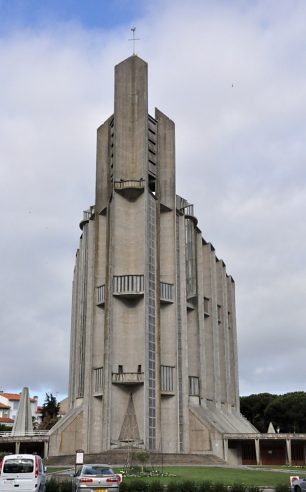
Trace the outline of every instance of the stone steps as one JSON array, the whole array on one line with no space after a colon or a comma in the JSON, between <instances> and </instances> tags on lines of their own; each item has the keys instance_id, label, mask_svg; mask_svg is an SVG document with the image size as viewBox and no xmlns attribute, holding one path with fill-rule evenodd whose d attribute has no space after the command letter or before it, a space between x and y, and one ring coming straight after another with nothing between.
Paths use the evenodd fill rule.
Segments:
<instances>
[{"instance_id":1,"label":"stone steps","mask_svg":"<svg viewBox=\"0 0 306 492\"><path fill-rule=\"evenodd\" d=\"M225 465L227 462L212 454L189 454L167 453L163 454L159 453L150 453L150 459L143 466L158 465L158 466L165 465L196 465L200 466L217 465ZM140 464L135 458L131 459L132 452L130 452L130 459L128 456L128 452L125 450L113 450L108 452L95 454L86 454L84 460L87 463L108 463L112 465L125 465L128 461L133 464ZM70 465L74 466L75 459L75 455L64 455L66 456L49 457L45 464L52 466L57 465ZM141 451L142 450L134 450L134 453Z\"/></svg>"}]
</instances>

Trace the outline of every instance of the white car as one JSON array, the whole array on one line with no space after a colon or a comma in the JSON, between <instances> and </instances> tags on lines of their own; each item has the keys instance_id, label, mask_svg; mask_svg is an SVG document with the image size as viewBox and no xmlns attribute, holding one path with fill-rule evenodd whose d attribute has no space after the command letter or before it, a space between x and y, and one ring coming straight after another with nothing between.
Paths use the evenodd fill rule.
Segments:
<instances>
[{"instance_id":1,"label":"white car","mask_svg":"<svg viewBox=\"0 0 306 492\"><path fill-rule=\"evenodd\" d=\"M294 492L306 492L306 478L299 478L299 476L291 476L290 479L291 491Z\"/></svg>"},{"instance_id":2,"label":"white car","mask_svg":"<svg viewBox=\"0 0 306 492\"><path fill-rule=\"evenodd\" d=\"M12 491L17 489L21 492L45 492L46 486L46 472L41 457L37 455L25 454L21 454L19 455L8 455L3 458L0 476L0 491L3 492Z\"/></svg>"}]
</instances>

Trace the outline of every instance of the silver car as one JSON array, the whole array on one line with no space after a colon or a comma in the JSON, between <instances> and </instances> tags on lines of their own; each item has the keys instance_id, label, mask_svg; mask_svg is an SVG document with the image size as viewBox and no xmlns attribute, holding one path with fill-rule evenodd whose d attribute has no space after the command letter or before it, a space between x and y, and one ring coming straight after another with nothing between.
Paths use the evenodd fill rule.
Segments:
<instances>
[{"instance_id":1,"label":"silver car","mask_svg":"<svg viewBox=\"0 0 306 492\"><path fill-rule=\"evenodd\" d=\"M119 492L119 485L121 481L120 475L115 474L111 467L106 464L86 464L81 467L74 476L73 481L73 491L78 492Z\"/></svg>"}]
</instances>

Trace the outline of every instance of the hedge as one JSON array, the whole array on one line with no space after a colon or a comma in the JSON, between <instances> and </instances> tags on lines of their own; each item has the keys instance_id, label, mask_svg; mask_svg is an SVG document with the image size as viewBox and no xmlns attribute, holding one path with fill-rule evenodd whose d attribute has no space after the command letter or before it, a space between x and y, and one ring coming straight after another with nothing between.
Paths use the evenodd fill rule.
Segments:
<instances>
[{"instance_id":1,"label":"hedge","mask_svg":"<svg viewBox=\"0 0 306 492\"><path fill-rule=\"evenodd\" d=\"M127 481L123 481L120 487L120 492L261 492L261 488L254 486L246 486L242 484L235 484L229 487L222 483L213 483L206 481L198 483L188 480L178 482L173 481L166 485L161 484L159 480L154 480L150 482L146 482L138 479ZM46 492L71 492L72 487L70 480L58 481L54 478L52 478L47 481L46 488ZM289 492L291 488L284 486L275 486L275 492Z\"/></svg>"}]
</instances>

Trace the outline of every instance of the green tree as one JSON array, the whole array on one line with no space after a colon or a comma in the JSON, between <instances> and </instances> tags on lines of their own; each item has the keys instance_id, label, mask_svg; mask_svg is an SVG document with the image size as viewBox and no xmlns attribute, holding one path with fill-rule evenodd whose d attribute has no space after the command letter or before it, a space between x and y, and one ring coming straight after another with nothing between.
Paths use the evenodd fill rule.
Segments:
<instances>
[{"instance_id":1,"label":"green tree","mask_svg":"<svg viewBox=\"0 0 306 492\"><path fill-rule=\"evenodd\" d=\"M261 432L266 432L271 421L275 429L285 433L306 433L306 392L298 391L300 392L293 392L282 395L277 395L266 393L254 394L240 398L240 405L241 413Z\"/></svg>"},{"instance_id":2,"label":"green tree","mask_svg":"<svg viewBox=\"0 0 306 492\"><path fill-rule=\"evenodd\" d=\"M270 421L269 419L269 415L265 413L265 411L269 404L279 397L275 394L265 393L261 393L259 394L253 394L246 396L240 398L240 410L243 415L261 432L267 432Z\"/></svg>"},{"instance_id":3,"label":"green tree","mask_svg":"<svg viewBox=\"0 0 306 492\"><path fill-rule=\"evenodd\" d=\"M280 432L297 433L302 433L306 432L306 392L293 392L279 396L268 404L265 410L266 419L272 422L275 428L279 428Z\"/></svg>"},{"instance_id":4,"label":"green tree","mask_svg":"<svg viewBox=\"0 0 306 492\"><path fill-rule=\"evenodd\" d=\"M11 431L12 429L12 427L7 426L4 424L0 424L0 431Z\"/></svg>"},{"instance_id":5,"label":"green tree","mask_svg":"<svg viewBox=\"0 0 306 492\"><path fill-rule=\"evenodd\" d=\"M58 419L58 415L60 407L59 403L57 403L56 397L52 395L52 393L48 394L47 392L46 395L45 401L42 408L42 421L39 427L40 430L48 430L52 428L56 423Z\"/></svg>"},{"instance_id":6,"label":"green tree","mask_svg":"<svg viewBox=\"0 0 306 492\"><path fill-rule=\"evenodd\" d=\"M142 451L138 451L140 452L133 453L133 458L134 458L139 462L141 463L142 469L142 473L144 470L144 465L150 458L150 453L144 450Z\"/></svg>"}]
</instances>

